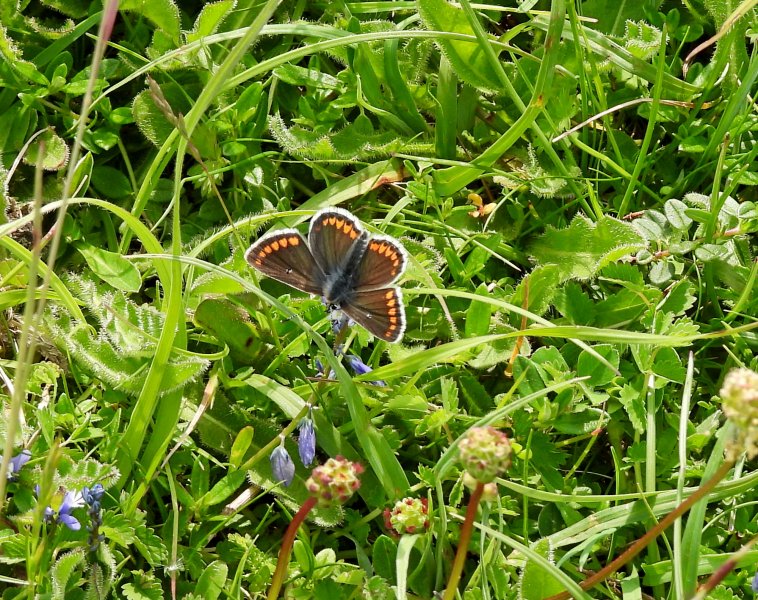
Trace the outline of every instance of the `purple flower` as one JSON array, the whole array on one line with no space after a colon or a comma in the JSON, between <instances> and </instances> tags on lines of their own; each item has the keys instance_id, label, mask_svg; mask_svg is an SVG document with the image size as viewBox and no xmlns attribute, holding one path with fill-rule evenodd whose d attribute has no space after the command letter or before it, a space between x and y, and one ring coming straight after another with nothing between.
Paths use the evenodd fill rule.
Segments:
<instances>
[{"instance_id":1,"label":"purple flower","mask_svg":"<svg viewBox=\"0 0 758 600\"><path fill-rule=\"evenodd\" d=\"M88 542L90 552L95 552L100 544L106 537L98 531L102 523L101 504L101 500L105 490L101 483L96 483L92 488L84 487L82 491L82 495L84 500L88 506L88 515L90 519L90 523L86 526L89 533Z\"/></svg>"},{"instance_id":2,"label":"purple flower","mask_svg":"<svg viewBox=\"0 0 758 600\"><path fill-rule=\"evenodd\" d=\"M361 358L353 354L349 354L345 356L348 366L353 370L356 375L363 375L372 371L373 369L362 361ZM381 380L380 380L370 382L375 385L385 387L386 383Z\"/></svg>"},{"instance_id":3,"label":"purple flower","mask_svg":"<svg viewBox=\"0 0 758 600\"><path fill-rule=\"evenodd\" d=\"M758 572L757 572L752 581L752 591L758 593Z\"/></svg>"},{"instance_id":4,"label":"purple flower","mask_svg":"<svg viewBox=\"0 0 758 600\"><path fill-rule=\"evenodd\" d=\"M324 366L318 358L314 360L317 371L316 376L319 377L324 377L325 370ZM330 370L328 377L325 378L329 379L335 379L336 377L334 370Z\"/></svg>"},{"instance_id":5,"label":"purple flower","mask_svg":"<svg viewBox=\"0 0 758 600\"><path fill-rule=\"evenodd\" d=\"M82 491L82 496L85 503L91 507L100 510L100 502L104 493L104 488L101 483L96 483L92 488L84 487Z\"/></svg>"},{"instance_id":6,"label":"purple flower","mask_svg":"<svg viewBox=\"0 0 758 600\"><path fill-rule=\"evenodd\" d=\"M301 421L299 427L298 448L301 461L306 468L312 463L315 457L316 443L316 436L313 422L310 413Z\"/></svg>"},{"instance_id":7,"label":"purple flower","mask_svg":"<svg viewBox=\"0 0 758 600\"><path fill-rule=\"evenodd\" d=\"M284 483L285 486L289 486L293 481L295 473L295 466L287 451L284 446L284 440L282 437L281 444L273 450L270 457L270 461L274 478L279 482Z\"/></svg>"},{"instance_id":8,"label":"purple flower","mask_svg":"<svg viewBox=\"0 0 758 600\"><path fill-rule=\"evenodd\" d=\"M70 513L75 509L84 506L85 503L81 492L67 492L64 497L63 501L58 511L58 515L57 520L65 525L73 531L78 531L81 527L80 522Z\"/></svg>"},{"instance_id":9,"label":"purple flower","mask_svg":"<svg viewBox=\"0 0 758 600\"><path fill-rule=\"evenodd\" d=\"M354 371L356 375L363 375L372 371L373 369L362 361L359 357L353 354L346 355L346 359L350 368Z\"/></svg>"},{"instance_id":10,"label":"purple flower","mask_svg":"<svg viewBox=\"0 0 758 600\"><path fill-rule=\"evenodd\" d=\"M23 466L30 460L32 455L30 451L24 448L21 453L17 455L10 460L7 475L8 480L14 480Z\"/></svg>"},{"instance_id":11,"label":"purple flower","mask_svg":"<svg viewBox=\"0 0 758 600\"><path fill-rule=\"evenodd\" d=\"M51 507L47 506L44 511L44 517L47 522L55 522L62 523L67 527L73 531L78 531L81 527L81 523L70 513L76 509L82 507L85 503L81 492L75 491L73 492L66 492L58 509L57 512ZM35 490L38 495L39 492L38 485Z\"/></svg>"}]
</instances>

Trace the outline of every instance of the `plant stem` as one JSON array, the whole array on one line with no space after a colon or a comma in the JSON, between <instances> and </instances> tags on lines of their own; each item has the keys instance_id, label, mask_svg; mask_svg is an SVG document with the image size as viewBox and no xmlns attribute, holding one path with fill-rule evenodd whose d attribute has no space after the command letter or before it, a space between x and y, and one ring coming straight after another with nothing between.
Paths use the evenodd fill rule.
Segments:
<instances>
[{"instance_id":1,"label":"plant stem","mask_svg":"<svg viewBox=\"0 0 758 600\"><path fill-rule=\"evenodd\" d=\"M285 533L279 553L277 565L267 597L270 600L274 600L278 598L281 590L284 578L286 574L290 555L296 534L299 527L304 521L306 516L315 505L317 500L315 497L309 497L294 516Z\"/></svg>"},{"instance_id":2,"label":"plant stem","mask_svg":"<svg viewBox=\"0 0 758 600\"><path fill-rule=\"evenodd\" d=\"M696 490L683 502L667 515L654 527L647 532L618 557L595 574L581 583L581 588L585 590L590 589L608 577L630 561L638 554L656 537L671 525L678 518L686 512L698 501L704 497L719 483L734 465L734 460L727 460L719 469L710 480L703 484ZM566 600L571 597L569 593L564 592L550 597L544 600Z\"/></svg>"},{"instance_id":3,"label":"plant stem","mask_svg":"<svg viewBox=\"0 0 758 600\"><path fill-rule=\"evenodd\" d=\"M448 585L442 600L453 600L458 587L466 557L468 548L472 533L478 507L485 485L481 482L477 482L477 485L470 497L464 522L462 526L458 546L451 573L448 581Z\"/></svg>"}]
</instances>

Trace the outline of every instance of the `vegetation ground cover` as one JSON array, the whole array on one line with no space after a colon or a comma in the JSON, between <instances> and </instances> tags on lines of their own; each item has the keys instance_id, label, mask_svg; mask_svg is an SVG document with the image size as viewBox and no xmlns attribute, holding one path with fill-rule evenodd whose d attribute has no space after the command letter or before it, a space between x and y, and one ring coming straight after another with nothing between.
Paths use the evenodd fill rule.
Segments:
<instances>
[{"instance_id":1,"label":"vegetation ground cover","mask_svg":"<svg viewBox=\"0 0 758 600\"><path fill-rule=\"evenodd\" d=\"M552 2L220 0L215 2L32 0L0 5L0 139L3 218L0 224L0 370L4 418L0 420L0 588L3 598L366 598L752 598L756 561L756 381L758 121L755 1ZM406 319L402 340L391 344L356 324L344 325L321 299L263 275L244 259L249 245L266 233L289 227L306 234L313 215L330 206L346 210L369 235L393 237L408 256L399 284Z\"/></svg>"}]
</instances>

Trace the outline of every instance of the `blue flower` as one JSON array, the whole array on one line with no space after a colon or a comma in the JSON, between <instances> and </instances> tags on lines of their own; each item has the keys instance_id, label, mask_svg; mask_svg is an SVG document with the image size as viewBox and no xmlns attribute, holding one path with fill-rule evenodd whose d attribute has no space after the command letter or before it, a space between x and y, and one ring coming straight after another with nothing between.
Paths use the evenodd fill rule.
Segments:
<instances>
[{"instance_id":1,"label":"blue flower","mask_svg":"<svg viewBox=\"0 0 758 600\"><path fill-rule=\"evenodd\" d=\"M752 581L752 591L756 593L758 593L758 572L757 572Z\"/></svg>"},{"instance_id":2,"label":"blue flower","mask_svg":"<svg viewBox=\"0 0 758 600\"><path fill-rule=\"evenodd\" d=\"M277 481L282 483L288 487L293 481L295 473L295 466L287 451L284 446L284 440L282 437L281 444L273 450L270 457L270 461L274 477Z\"/></svg>"},{"instance_id":3,"label":"blue flower","mask_svg":"<svg viewBox=\"0 0 758 600\"><path fill-rule=\"evenodd\" d=\"M77 531L81 528L81 524L76 517L71 514L72 511L85 505L85 503L81 492L76 491L72 492L66 492L58 509L57 512L50 506L46 507L44 511L45 521L62 523L72 531Z\"/></svg>"},{"instance_id":4,"label":"blue flower","mask_svg":"<svg viewBox=\"0 0 758 600\"><path fill-rule=\"evenodd\" d=\"M32 455L30 451L24 448L21 453L17 455L10 460L7 475L8 480L14 480L23 466L31 459Z\"/></svg>"},{"instance_id":5,"label":"blue flower","mask_svg":"<svg viewBox=\"0 0 758 600\"><path fill-rule=\"evenodd\" d=\"M299 426L298 449L301 460L304 466L309 466L313 461L315 457L316 443L316 436L313 422L311 418L310 409L309 414L302 420Z\"/></svg>"},{"instance_id":6,"label":"blue flower","mask_svg":"<svg viewBox=\"0 0 758 600\"><path fill-rule=\"evenodd\" d=\"M356 375L363 375L372 371L373 369L362 361L359 357L353 354L349 354L345 356L349 367L353 370ZM383 381L378 380L370 382L375 385L384 387L387 384Z\"/></svg>"},{"instance_id":7,"label":"blue flower","mask_svg":"<svg viewBox=\"0 0 758 600\"><path fill-rule=\"evenodd\" d=\"M102 524L101 504L101 500L104 494L104 488L101 483L96 483L92 488L84 487L82 491L82 495L84 500L89 507L88 512L90 524L86 526L89 533L88 542L90 552L95 552L100 544L105 538L104 534L99 533L99 529Z\"/></svg>"},{"instance_id":8,"label":"blue flower","mask_svg":"<svg viewBox=\"0 0 758 600\"><path fill-rule=\"evenodd\" d=\"M82 496L85 502L91 507L99 509L100 507L100 502L104 493L104 488L101 483L96 483L92 488L84 487L82 491Z\"/></svg>"}]
</instances>

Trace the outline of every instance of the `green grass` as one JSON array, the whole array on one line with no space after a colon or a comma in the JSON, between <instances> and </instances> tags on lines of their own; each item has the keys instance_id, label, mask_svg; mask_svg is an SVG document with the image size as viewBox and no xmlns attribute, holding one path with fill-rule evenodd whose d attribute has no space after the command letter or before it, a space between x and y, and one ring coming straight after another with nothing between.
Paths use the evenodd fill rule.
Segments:
<instances>
[{"instance_id":1,"label":"green grass","mask_svg":"<svg viewBox=\"0 0 758 600\"><path fill-rule=\"evenodd\" d=\"M215 3L110 1L35 0L20 7L0 5L0 173L4 217L0 223L0 369L4 418L0 420L0 588L3 598L261 598L282 593L289 598L551 598L691 598L750 598L757 555L750 542L758 530L755 463L719 395L726 374L738 366L758 370L757 244L756 2L699 3L523 2L521 8L446 0L335 2L221 0ZM401 279L408 326L401 344L388 344L354 324L334 334L328 309L317 299L255 272L242 256L252 241L278 227L306 228L314 212L334 205L351 211L370 233L397 238L410 257ZM492 425L509 436L512 462L490 488L466 486L459 448L468 430ZM307 481L314 466L340 455L362 465L361 486L345 505L311 505ZM406 496L426 501L428 524L399 536L385 526L384 512ZM316 464L303 466L297 441L304 419L312 419L316 437ZM289 487L272 470L271 453L281 446L295 470ZM101 501L72 502L98 484L105 488ZM688 53L719 32L716 39L684 66ZM284 531L306 517L294 540Z\"/></svg>"}]
</instances>

